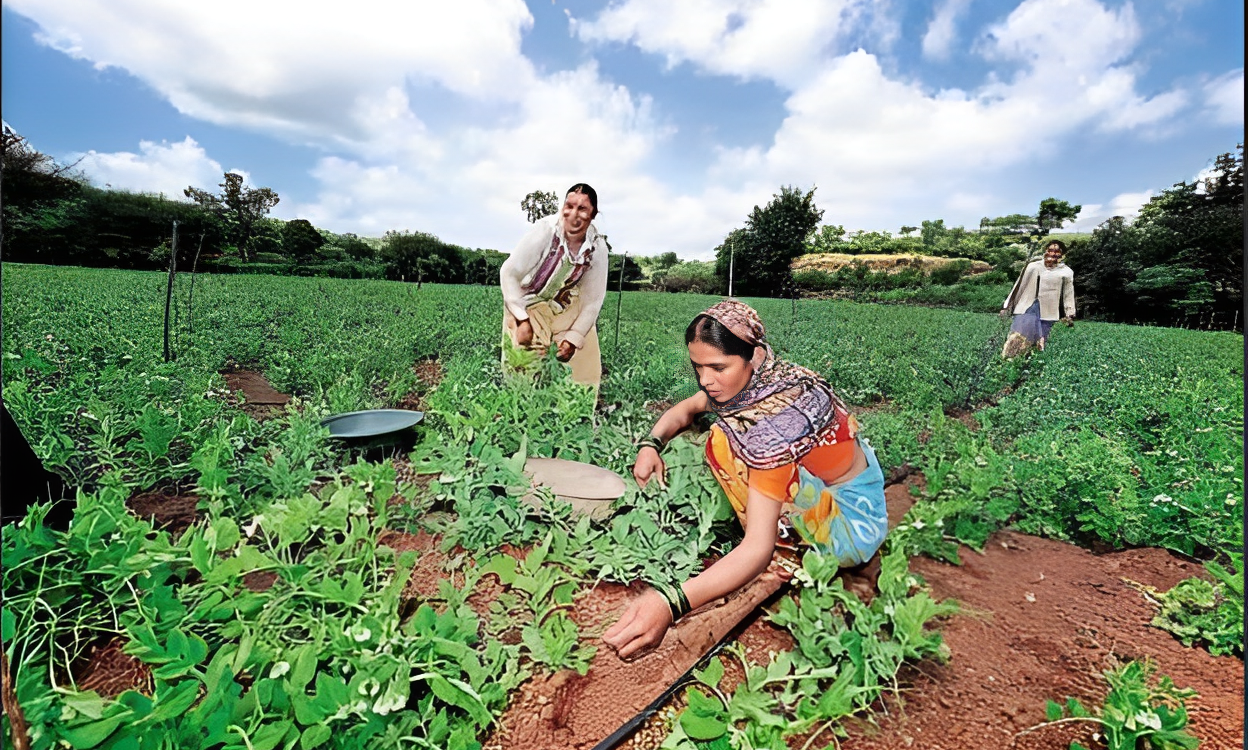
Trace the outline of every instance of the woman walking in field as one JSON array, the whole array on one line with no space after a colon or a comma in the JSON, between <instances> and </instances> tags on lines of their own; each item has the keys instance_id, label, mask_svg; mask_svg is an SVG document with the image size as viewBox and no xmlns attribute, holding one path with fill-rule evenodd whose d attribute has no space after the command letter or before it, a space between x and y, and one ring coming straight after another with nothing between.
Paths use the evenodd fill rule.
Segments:
<instances>
[{"instance_id":1,"label":"woman walking in field","mask_svg":"<svg viewBox=\"0 0 1248 750\"><path fill-rule=\"evenodd\" d=\"M1003 305L1002 315L1012 314L1014 318L1009 336L1003 348L1002 357L1011 358L1026 352L1033 344L1043 351L1054 322L1060 318L1071 327L1075 313L1075 303L1072 270L1062 262L1067 248L1063 242L1055 240L1047 244L1043 259L1034 261L1027 265Z\"/></svg>"},{"instance_id":2,"label":"woman walking in field","mask_svg":"<svg viewBox=\"0 0 1248 750\"><path fill-rule=\"evenodd\" d=\"M638 597L603 637L622 659L659 644L674 621L687 612L748 584L768 568L776 548L804 546L835 557L842 566L879 565L876 553L888 532L883 474L872 449L858 434L858 423L825 380L809 369L777 359L767 342L764 328L757 312L741 302L730 300L717 304L695 318L685 332L689 354L701 391L667 410L640 445L633 472L642 487L652 478L664 479L665 465L660 454L668 440L691 424L698 414L711 411L719 418L710 431L706 449L707 462L735 510L746 534L742 543L702 573L678 586L661 586Z\"/></svg>"},{"instance_id":3,"label":"woman walking in field","mask_svg":"<svg viewBox=\"0 0 1248 750\"><path fill-rule=\"evenodd\" d=\"M507 357L506 344L543 354L552 346L557 346L556 358L571 365L573 380L597 388L601 378L601 361L596 328L596 321L606 292L608 255L605 239L591 223L598 213L598 199L595 189L579 182L568 190L560 213L541 220L519 243L500 269L500 284L504 301L504 363Z\"/></svg>"}]
</instances>

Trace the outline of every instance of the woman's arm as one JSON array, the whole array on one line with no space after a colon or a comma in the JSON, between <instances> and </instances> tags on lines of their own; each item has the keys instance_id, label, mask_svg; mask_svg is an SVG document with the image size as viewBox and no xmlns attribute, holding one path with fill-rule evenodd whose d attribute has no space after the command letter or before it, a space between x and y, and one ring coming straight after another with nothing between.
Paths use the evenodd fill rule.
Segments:
<instances>
[{"instance_id":1,"label":"woman's arm","mask_svg":"<svg viewBox=\"0 0 1248 750\"><path fill-rule=\"evenodd\" d=\"M605 298L608 276L609 259L607 250L600 242L595 248L589 268L579 282L581 309L576 320L564 335L564 340L569 341L579 349L583 347L585 338L596 322Z\"/></svg>"},{"instance_id":2,"label":"woman's arm","mask_svg":"<svg viewBox=\"0 0 1248 750\"><path fill-rule=\"evenodd\" d=\"M1071 319L1076 316L1075 293L1073 283L1073 272L1064 275L1063 282L1064 287L1063 296L1065 306L1068 311L1063 310L1064 317Z\"/></svg>"},{"instance_id":3,"label":"woman's arm","mask_svg":"<svg viewBox=\"0 0 1248 750\"><path fill-rule=\"evenodd\" d=\"M665 443L681 431L692 424L697 415L709 409L709 398L700 390L697 394L681 401L664 412L649 434ZM650 446L644 446L638 451L633 470L634 478L643 488L657 472L661 484L665 483L665 465L656 449Z\"/></svg>"},{"instance_id":4,"label":"woman's arm","mask_svg":"<svg viewBox=\"0 0 1248 750\"><path fill-rule=\"evenodd\" d=\"M769 566L774 550L781 504L752 489L748 493L747 508L748 527L743 542L702 573L685 582L682 587L692 609L724 596L751 582ZM618 621L604 634L603 641L623 659L660 644L672 622L670 607L659 592L651 590L634 600Z\"/></svg>"},{"instance_id":5,"label":"woman's arm","mask_svg":"<svg viewBox=\"0 0 1248 750\"><path fill-rule=\"evenodd\" d=\"M500 284L505 306L517 321L524 321L528 319L526 296L521 286L521 280L536 267L541 258L541 251L550 245L551 227L547 221L539 221L519 242L500 268Z\"/></svg>"},{"instance_id":6,"label":"woman's arm","mask_svg":"<svg viewBox=\"0 0 1248 750\"><path fill-rule=\"evenodd\" d=\"M1010 294L1003 305L1003 309L1007 309L1010 313L1014 313L1016 307L1020 296L1029 288L1030 278L1036 271L1034 261L1026 265Z\"/></svg>"}]
</instances>

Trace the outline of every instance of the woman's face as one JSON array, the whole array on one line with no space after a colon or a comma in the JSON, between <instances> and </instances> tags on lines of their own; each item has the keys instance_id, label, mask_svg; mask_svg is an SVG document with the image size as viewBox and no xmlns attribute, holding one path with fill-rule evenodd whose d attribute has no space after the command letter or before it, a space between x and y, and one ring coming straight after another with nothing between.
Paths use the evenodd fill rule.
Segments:
<instances>
[{"instance_id":1,"label":"woman's face","mask_svg":"<svg viewBox=\"0 0 1248 750\"><path fill-rule=\"evenodd\" d=\"M1046 267L1053 267L1062 261L1063 253L1060 247L1056 245L1050 245L1045 252L1044 259Z\"/></svg>"},{"instance_id":2,"label":"woman's face","mask_svg":"<svg viewBox=\"0 0 1248 750\"><path fill-rule=\"evenodd\" d=\"M579 239L584 237L595 212L594 208L588 196L578 192L568 193L562 208L562 218L564 235L572 239Z\"/></svg>"},{"instance_id":3,"label":"woman's face","mask_svg":"<svg viewBox=\"0 0 1248 750\"><path fill-rule=\"evenodd\" d=\"M723 403L732 399L748 385L753 373L753 368L749 361L740 356L727 354L712 345L696 340L688 344L689 354L699 385L714 402Z\"/></svg>"}]
</instances>

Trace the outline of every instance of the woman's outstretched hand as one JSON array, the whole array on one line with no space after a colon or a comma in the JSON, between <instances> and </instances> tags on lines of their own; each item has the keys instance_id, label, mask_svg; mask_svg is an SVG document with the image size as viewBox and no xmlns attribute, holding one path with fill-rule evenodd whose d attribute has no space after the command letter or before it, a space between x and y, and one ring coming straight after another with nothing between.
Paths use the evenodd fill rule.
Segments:
<instances>
[{"instance_id":1,"label":"woman's outstretched hand","mask_svg":"<svg viewBox=\"0 0 1248 750\"><path fill-rule=\"evenodd\" d=\"M566 362L576 353L576 346L565 340L558 344L556 356L559 361Z\"/></svg>"},{"instance_id":2,"label":"woman's outstretched hand","mask_svg":"<svg viewBox=\"0 0 1248 750\"><path fill-rule=\"evenodd\" d=\"M619 620L604 633L603 642L616 651L619 658L626 659L659 645L673 622L670 607L659 593L651 589L634 599Z\"/></svg>"},{"instance_id":3,"label":"woman's outstretched hand","mask_svg":"<svg viewBox=\"0 0 1248 750\"><path fill-rule=\"evenodd\" d=\"M633 475L639 487L644 487L652 477L656 477L661 487L666 487L665 470L665 464L654 447L646 446L639 451L633 468Z\"/></svg>"},{"instance_id":4,"label":"woman's outstretched hand","mask_svg":"<svg viewBox=\"0 0 1248 750\"><path fill-rule=\"evenodd\" d=\"M534 334L532 323L527 319L517 323L515 331L515 341L518 347L527 347L531 345Z\"/></svg>"}]
</instances>

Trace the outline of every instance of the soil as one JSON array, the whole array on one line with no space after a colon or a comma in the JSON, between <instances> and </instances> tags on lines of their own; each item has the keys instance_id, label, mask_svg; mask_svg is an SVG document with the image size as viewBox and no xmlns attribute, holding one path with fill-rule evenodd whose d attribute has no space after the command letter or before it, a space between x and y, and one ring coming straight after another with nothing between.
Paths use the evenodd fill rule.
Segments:
<instances>
[{"instance_id":1,"label":"soil","mask_svg":"<svg viewBox=\"0 0 1248 750\"><path fill-rule=\"evenodd\" d=\"M123 650L125 643L119 636L106 643L93 647L82 668L75 673L75 682L80 691L94 690L104 698L114 698L127 690L135 690L149 696L153 694L153 676L150 668L135 657L126 654Z\"/></svg>"},{"instance_id":2,"label":"soil","mask_svg":"<svg viewBox=\"0 0 1248 750\"><path fill-rule=\"evenodd\" d=\"M284 406L289 403L291 397L276 390L261 373L243 369L235 369L228 366L220 373L225 380L228 391L233 392L241 391L243 395L242 410L257 420L263 420L280 414Z\"/></svg>"},{"instance_id":3,"label":"soil","mask_svg":"<svg viewBox=\"0 0 1248 750\"><path fill-rule=\"evenodd\" d=\"M420 387L408 393L395 404L394 408L422 411L425 409L425 397L437 387L445 376L445 372L436 354L422 357L413 365L413 369L421 383Z\"/></svg>"},{"instance_id":4,"label":"soil","mask_svg":"<svg viewBox=\"0 0 1248 750\"><path fill-rule=\"evenodd\" d=\"M891 703L873 717L879 726L856 731L839 745L844 750L880 750L904 747L940 749L1067 748L1072 739L1094 748L1091 725L1060 725L1017 734L1045 722L1045 701L1076 697L1088 707L1100 706L1108 688L1100 673L1117 664L1148 657L1180 687L1194 688L1200 695L1188 701L1189 731L1198 737L1204 750L1241 748L1244 740L1243 661L1233 657L1213 657L1204 649L1183 647L1171 634L1148 625L1156 611L1127 581L1134 581L1165 590L1203 570L1201 566L1161 549L1137 549L1098 555L1070 544L1004 530L990 538L983 555L964 548L960 567L921 558L914 558L911 568L926 579L936 597L958 599L964 610L940 628L953 657L946 665L925 662L904 673L904 704Z\"/></svg>"},{"instance_id":5,"label":"soil","mask_svg":"<svg viewBox=\"0 0 1248 750\"><path fill-rule=\"evenodd\" d=\"M198 508L198 495L179 495L169 491L158 490L136 494L127 500L126 505L133 513L141 518L150 519L154 527L167 530L175 536L179 534L201 517Z\"/></svg>"}]
</instances>

